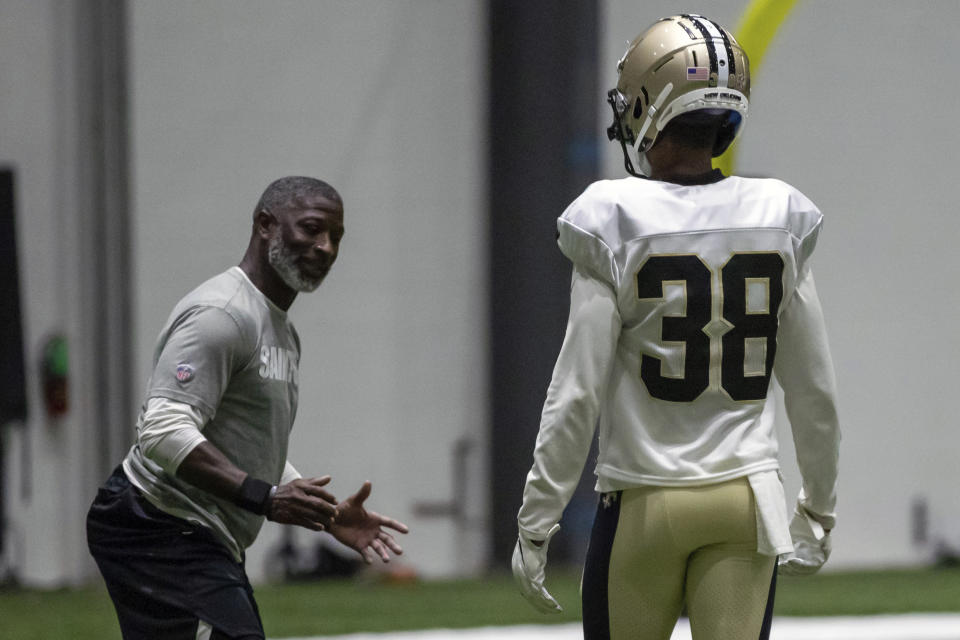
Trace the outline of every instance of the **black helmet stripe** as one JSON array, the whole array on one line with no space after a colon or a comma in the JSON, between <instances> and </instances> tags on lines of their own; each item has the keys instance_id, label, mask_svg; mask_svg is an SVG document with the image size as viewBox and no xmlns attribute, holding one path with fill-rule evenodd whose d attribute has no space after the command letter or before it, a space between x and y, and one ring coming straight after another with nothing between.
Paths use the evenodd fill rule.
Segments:
<instances>
[{"instance_id":1,"label":"black helmet stripe","mask_svg":"<svg viewBox=\"0 0 960 640\"><path fill-rule=\"evenodd\" d=\"M712 37L704 25L700 23L697 16L683 13L682 17L692 22L703 38L707 47L709 59L710 71L711 76L719 75L718 59L714 42Z\"/></svg>"},{"instance_id":2,"label":"black helmet stripe","mask_svg":"<svg viewBox=\"0 0 960 640\"><path fill-rule=\"evenodd\" d=\"M704 38L710 57L711 67L710 71L712 76L715 77L720 86L729 86L730 75L735 73L735 63L733 57L733 49L726 31L718 24L702 16L687 13L684 17L692 22ZM719 43L722 39L724 47L720 48Z\"/></svg>"},{"instance_id":3,"label":"black helmet stripe","mask_svg":"<svg viewBox=\"0 0 960 640\"><path fill-rule=\"evenodd\" d=\"M729 36L726 30L714 21L707 18L703 18L712 23L717 30L718 30L722 37L726 51L729 68L729 75L735 75L736 71L736 66L733 49L730 42Z\"/></svg>"}]
</instances>

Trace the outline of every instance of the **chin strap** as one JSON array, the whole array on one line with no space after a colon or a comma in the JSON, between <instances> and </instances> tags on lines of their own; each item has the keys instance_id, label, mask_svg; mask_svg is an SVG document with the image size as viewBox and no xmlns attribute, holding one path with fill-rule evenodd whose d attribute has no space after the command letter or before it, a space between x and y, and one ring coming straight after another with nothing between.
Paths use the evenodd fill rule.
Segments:
<instances>
[{"instance_id":1,"label":"chin strap","mask_svg":"<svg viewBox=\"0 0 960 640\"><path fill-rule=\"evenodd\" d=\"M652 167L650 164L645 152L638 152L638 163L640 172L642 178L648 178L652 173Z\"/></svg>"}]
</instances>

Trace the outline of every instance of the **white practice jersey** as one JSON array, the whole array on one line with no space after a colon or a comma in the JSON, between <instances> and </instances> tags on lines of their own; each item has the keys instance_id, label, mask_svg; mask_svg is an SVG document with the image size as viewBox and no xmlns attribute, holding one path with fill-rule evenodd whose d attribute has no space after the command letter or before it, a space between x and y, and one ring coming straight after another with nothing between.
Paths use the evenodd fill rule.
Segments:
<instances>
[{"instance_id":1,"label":"white practice jersey","mask_svg":"<svg viewBox=\"0 0 960 640\"><path fill-rule=\"evenodd\" d=\"M595 428L599 423L598 491L610 491L645 485L676 486L709 484L744 476L775 478L778 462L770 381L774 371L784 389L804 484L803 504L829 522L834 512L838 437L833 371L809 261L823 218L812 202L794 188L778 180L729 177L713 183L690 186L632 178L594 183L568 207L558 222L560 249L574 264L570 319L543 411L541 428L520 514L520 527L533 534L542 533L558 521L579 477ZM785 527L785 516L776 518L778 531Z\"/></svg>"}]
</instances>

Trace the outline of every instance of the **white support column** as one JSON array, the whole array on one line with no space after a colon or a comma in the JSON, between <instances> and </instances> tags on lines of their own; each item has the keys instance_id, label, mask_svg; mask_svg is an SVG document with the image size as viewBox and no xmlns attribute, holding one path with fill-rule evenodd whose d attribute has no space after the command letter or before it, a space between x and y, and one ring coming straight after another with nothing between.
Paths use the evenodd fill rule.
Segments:
<instances>
[{"instance_id":1,"label":"white support column","mask_svg":"<svg viewBox=\"0 0 960 640\"><path fill-rule=\"evenodd\" d=\"M28 417L25 425L5 428L4 441L8 541L3 558L9 574L28 586L52 587L80 583L96 572L86 548L85 515L98 484L105 478L105 453L113 458L132 420L129 394L122 383L129 377L123 312L128 306L125 225L125 139L122 48L124 2L39 1L28 3L0 0L0 56L18 63L7 67L0 81L0 126L5 134L0 160L17 168L18 230L28 389ZM62 417L50 417L44 405L40 359L48 337L64 335L69 349L69 407Z\"/></svg>"}]
</instances>

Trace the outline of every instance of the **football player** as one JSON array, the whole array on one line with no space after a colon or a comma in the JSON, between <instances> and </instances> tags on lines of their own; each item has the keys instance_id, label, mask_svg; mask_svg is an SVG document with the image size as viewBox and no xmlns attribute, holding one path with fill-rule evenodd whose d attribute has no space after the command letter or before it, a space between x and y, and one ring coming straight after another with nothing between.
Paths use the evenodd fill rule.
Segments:
<instances>
[{"instance_id":1,"label":"football player","mask_svg":"<svg viewBox=\"0 0 960 640\"><path fill-rule=\"evenodd\" d=\"M545 401L532 466L526 481L512 568L525 597L543 612L561 609L543 585L548 546L581 474L595 430L600 429L596 488L600 497L585 563L582 586L584 638L668 639L685 606L695 640L768 638L777 571L794 574L815 572L830 555L830 530L834 527L839 437L834 374L810 260L823 222L817 207L798 190L780 180L727 177L711 165L740 132L748 110L750 75L747 55L727 29L700 15L679 15L660 20L633 41L618 64L619 82L608 95L615 119L608 135L622 146L628 178L595 182L558 218L558 245L573 264L569 322ZM775 374L783 387L803 485L790 518L779 472L771 378Z\"/></svg>"}]
</instances>

